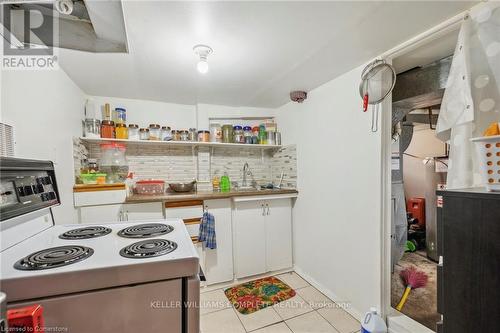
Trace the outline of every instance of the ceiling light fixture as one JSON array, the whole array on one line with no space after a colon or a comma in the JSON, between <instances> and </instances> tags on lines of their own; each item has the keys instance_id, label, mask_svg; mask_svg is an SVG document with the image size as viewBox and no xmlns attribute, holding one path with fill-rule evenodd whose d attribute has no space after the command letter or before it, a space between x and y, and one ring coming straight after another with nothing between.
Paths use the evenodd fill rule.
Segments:
<instances>
[{"instance_id":1,"label":"ceiling light fixture","mask_svg":"<svg viewBox=\"0 0 500 333\"><path fill-rule=\"evenodd\" d=\"M207 73L209 68L208 65L207 59L208 55L212 53L213 52L212 48L206 45L199 44L194 46L193 49L194 53L199 56L199 60L197 64L197 70L202 74L203 74Z\"/></svg>"}]
</instances>

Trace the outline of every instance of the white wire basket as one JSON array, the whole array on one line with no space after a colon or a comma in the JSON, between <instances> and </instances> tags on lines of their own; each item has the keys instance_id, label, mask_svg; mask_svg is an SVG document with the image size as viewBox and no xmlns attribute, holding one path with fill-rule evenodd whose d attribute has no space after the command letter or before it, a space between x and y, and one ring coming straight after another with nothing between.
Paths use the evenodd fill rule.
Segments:
<instances>
[{"instance_id":1,"label":"white wire basket","mask_svg":"<svg viewBox=\"0 0 500 333\"><path fill-rule=\"evenodd\" d=\"M495 136L481 137L471 139L471 141L475 143L476 147L476 151L478 155L481 175L484 183L488 191L500 191L500 135Z\"/></svg>"}]
</instances>

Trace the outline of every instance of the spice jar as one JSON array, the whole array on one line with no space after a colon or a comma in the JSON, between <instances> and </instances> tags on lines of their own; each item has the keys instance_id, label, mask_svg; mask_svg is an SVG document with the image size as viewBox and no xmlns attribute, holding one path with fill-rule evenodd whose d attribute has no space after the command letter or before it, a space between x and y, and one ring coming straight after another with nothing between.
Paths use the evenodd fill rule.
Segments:
<instances>
[{"instance_id":1,"label":"spice jar","mask_svg":"<svg viewBox=\"0 0 500 333\"><path fill-rule=\"evenodd\" d=\"M116 123L115 134L116 139L128 139L128 130L127 126L123 123L118 123L117 125Z\"/></svg>"},{"instance_id":2,"label":"spice jar","mask_svg":"<svg viewBox=\"0 0 500 333\"><path fill-rule=\"evenodd\" d=\"M115 136L115 131L114 122L110 120L103 120L101 123L101 138L114 138Z\"/></svg>"},{"instance_id":3,"label":"spice jar","mask_svg":"<svg viewBox=\"0 0 500 333\"><path fill-rule=\"evenodd\" d=\"M172 140L175 141L180 141L181 139L181 131L177 130L172 130Z\"/></svg>"},{"instance_id":4,"label":"spice jar","mask_svg":"<svg viewBox=\"0 0 500 333\"><path fill-rule=\"evenodd\" d=\"M131 140L140 140L139 131L139 126L136 124L129 124L128 129L128 139Z\"/></svg>"},{"instance_id":5,"label":"spice jar","mask_svg":"<svg viewBox=\"0 0 500 333\"><path fill-rule=\"evenodd\" d=\"M198 141L203 142L209 142L210 140L210 131L206 130L202 130L198 131Z\"/></svg>"},{"instance_id":6,"label":"spice jar","mask_svg":"<svg viewBox=\"0 0 500 333\"><path fill-rule=\"evenodd\" d=\"M163 141L168 141L172 140L171 128L167 126L162 126L160 134L160 139Z\"/></svg>"},{"instance_id":7,"label":"spice jar","mask_svg":"<svg viewBox=\"0 0 500 333\"><path fill-rule=\"evenodd\" d=\"M161 128L159 124L150 124L149 127L149 140L160 140L160 132Z\"/></svg>"},{"instance_id":8,"label":"spice jar","mask_svg":"<svg viewBox=\"0 0 500 333\"><path fill-rule=\"evenodd\" d=\"M222 141L225 143L232 143L233 141L233 126L229 124L226 124L222 126Z\"/></svg>"},{"instance_id":9,"label":"spice jar","mask_svg":"<svg viewBox=\"0 0 500 333\"><path fill-rule=\"evenodd\" d=\"M94 173L98 172L98 168L97 159L88 159L88 172L90 173Z\"/></svg>"},{"instance_id":10,"label":"spice jar","mask_svg":"<svg viewBox=\"0 0 500 333\"><path fill-rule=\"evenodd\" d=\"M252 130L250 126L245 126L243 127L244 137L244 143L248 144L252 144Z\"/></svg>"},{"instance_id":11,"label":"spice jar","mask_svg":"<svg viewBox=\"0 0 500 333\"><path fill-rule=\"evenodd\" d=\"M145 128L141 128L139 131L139 134L140 140L149 140L150 135L149 131L150 133L149 129Z\"/></svg>"},{"instance_id":12,"label":"spice jar","mask_svg":"<svg viewBox=\"0 0 500 333\"><path fill-rule=\"evenodd\" d=\"M264 125L260 125L259 128L259 144L267 144L267 134L266 129Z\"/></svg>"},{"instance_id":13,"label":"spice jar","mask_svg":"<svg viewBox=\"0 0 500 333\"><path fill-rule=\"evenodd\" d=\"M242 127L237 125L238 126L234 126L233 131L233 142L236 143L245 143L244 134Z\"/></svg>"},{"instance_id":14,"label":"spice jar","mask_svg":"<svg viewBox=\"0 0 500 333\"><path fill-rule=\"evenodd\" d=\"M196 128L190 128L188 134L188 140L191 141L197 141L197 132Z\"/></svg>"},{"instance_id":15,"label":"spice jar","mask_svg":"<svg viewBox=\"0 0 500 333\"><path fill-rule=\"evenodd\" d=\"M222 129L220 124L211 124L210 127L210 141L213 142L222 142Z\"/></svg>"},{"instance_id":16,"label":"spice jar","mask_svg":"<svg viewBox=\"0 0 500 333\"><path fill-rule=\"evenodd\" d=\"M180 133L180 141L189 141L189 134L188 130L181 130Z\"/></svg>"}]
</instances>

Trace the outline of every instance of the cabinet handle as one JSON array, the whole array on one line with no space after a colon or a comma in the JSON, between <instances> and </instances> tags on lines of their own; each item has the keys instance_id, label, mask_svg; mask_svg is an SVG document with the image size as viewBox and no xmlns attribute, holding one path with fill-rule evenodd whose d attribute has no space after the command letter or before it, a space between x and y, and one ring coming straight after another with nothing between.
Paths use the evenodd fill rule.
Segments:
<instances>
[{"instance_id":1,"label":"cabinet handle","mask_svg":"<svg viewBox=\"0 0 500 333\"><path fill-rule=\"evenodd\" d=\"M262 210L262 216L265 216L265 208L264 204L261 204Z\"/></svg>"},{"instance_id":2,"label":"cabinet handle","mask_svg":"<svg viewBox=\"0 0 500 333\"><path fill-rule=\"evenodd\" d=\"M270 209L268 204L266 204L267 211L266 215L270 215Z\"/></svg>"}]
</instances>

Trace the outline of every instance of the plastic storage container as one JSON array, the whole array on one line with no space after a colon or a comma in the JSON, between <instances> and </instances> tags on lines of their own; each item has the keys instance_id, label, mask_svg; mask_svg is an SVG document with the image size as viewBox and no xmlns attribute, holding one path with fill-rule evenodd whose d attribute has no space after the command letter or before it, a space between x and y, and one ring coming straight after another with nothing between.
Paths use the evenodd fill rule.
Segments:
<instances>
[{"instance_id":1,"label":"plastic storage container","mask_svg":"<svg viewBox=\"0 0 500 333\"><path fill-rule=\"evenodd\" d=\"M135 183L135 193L139 194L156 195L160 195L164 194L165 190L165 182L162 180L140 180Z\"/></svg>"},{"instance_id":2,"label":"plastic storage container","mask_svg":"<svg viewBox=\"0 0 500 333\"><path fill-rule=\"evenodd\" d=\"M107 183L124 183L127 176L129 168L126 160L125 153L125 146L122 144L113 143L109 144L102 144L101 149L102 155L100 163L100 169L102 172L107 174Z\"/></svg>"},{"instance_id":3,"label":"plastic storage container","mask_svg":"<svg viewBox=\"0 0 500 333\"><path fill-rule=\"evenodd\" d=\"M83 173L85 174L80 174L80 178L81 178L83 184L102 184L106 183L106 177L107 175L103 173Z\"/></svg>"},{"instance_id":4,"label":"plastic storage container","mask_svg":"<svg viewBox=\"0 0 500 333\"><path fill-rule=\"evenodd\" d=\"M471 139L471 141L475 143L477 155L479 160L480 171L484 185L488 191L500 191L500 136L490 136L486 137L480 137Z\"/></svg>"},{"instance_id":5,"label":"plastic storage container","mask_svg":"<svg viewBox=\"0 0 500 333\"><path fill-rule=\"evenodd\" d=\"M370 308L370 311L366 313L362 322L361 329L361 333L387 333L387 327L384 320L377 313L377 312L376 308Z\"/></svg>"}]
</instances>

